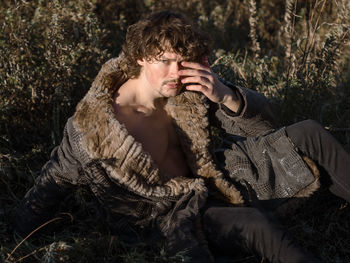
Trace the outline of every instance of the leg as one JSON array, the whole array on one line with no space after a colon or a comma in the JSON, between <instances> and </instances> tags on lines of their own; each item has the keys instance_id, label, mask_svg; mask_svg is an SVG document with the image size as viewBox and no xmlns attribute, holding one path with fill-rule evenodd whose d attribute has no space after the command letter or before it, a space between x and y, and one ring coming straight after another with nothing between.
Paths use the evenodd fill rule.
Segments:
<instances>
[{"instance_id":1,"label":"leg","mask_svg":"<svg viewBox=\"0 0 350 263\"><path fill-rule=\"evenodd\" d=\"M311 255L302 250L291 238L284 230L280 224L269 218L257 209L248 207L211 207L204 212L203 225L210 243L217 247L230 251L239 244L254 250L271 262L297 263L308 262L306 263L320 262Z\"/></svg>"},{"instance_id":2,"label":"leg","mask_svg":"<svg viewBox=\"0 0 350 263\"><path fill-rule=\"evenodd\" d=\"M332 193L344 199L348 202L350 202L350 154L346 152L337 140L319 124L315 121L310 120L306 120L287 127L286 130L287 135L298 148L306 155L315 161L325 169L330 176L332 184L330 190Z\"/></svg>"}]
</instances>

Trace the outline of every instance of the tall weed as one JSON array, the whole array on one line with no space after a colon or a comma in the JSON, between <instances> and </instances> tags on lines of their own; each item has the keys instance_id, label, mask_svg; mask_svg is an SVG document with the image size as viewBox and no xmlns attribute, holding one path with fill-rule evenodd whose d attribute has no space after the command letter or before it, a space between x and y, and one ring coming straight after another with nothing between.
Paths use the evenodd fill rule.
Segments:
<instances>
[{"instance_id":1,"label":"tall weed","mask_svg":"<svg viewBox=\"0 0 350 263\"><path fill-rule=\"evenodd\" d=\"M0 88L0 109L1 113L0 126L2 140L10 142L12 147L19 149L27 147L32 147L33 143L47 142L47 136L51 135L50 146L60 143L60 136L63 125L67 117L72 111L76 103L88 89L101 64L110 56L102 45L102 41L107 33L99 23L97 18L93 11L94 6L91 2L79 1L55 1L16 1L7 8L2 8L1 12L5 16L0 22L1 29L0 34L0 73L1 77Z\"/></svg>"},{"instance_id":2,"label":"tall weed","mask_svg":"<svg viewBox=\"0 0 350 263\"><path fill-rule=\"evenodd\" d=\"M350 144L349 136L350 128L350 105L349 73L348 69L350 37L349 26L350 10L348 1L337 1L332 14L338 13L337 18L330 23L330 18L322 18L326 9L327 1L315 1L310 11L305 7L297 7L297 1L286 0L284 19L279 30L281 39L275 49L270 52L266 50L260 50L256 28L249 31L252 42L251 54L247 54L248 50L238 53L227 52L215 62L216 68L220 64L221 68L225 67L230 70L222 71L218 70L221 75L239 84L262 92L274 102L280 125L286 125L309 118L317 120L332 131L343 131L342 142L346 145ZM253 4L251 4L251 28L256 27L257 19Z\"/></svg>"}]
</instances>

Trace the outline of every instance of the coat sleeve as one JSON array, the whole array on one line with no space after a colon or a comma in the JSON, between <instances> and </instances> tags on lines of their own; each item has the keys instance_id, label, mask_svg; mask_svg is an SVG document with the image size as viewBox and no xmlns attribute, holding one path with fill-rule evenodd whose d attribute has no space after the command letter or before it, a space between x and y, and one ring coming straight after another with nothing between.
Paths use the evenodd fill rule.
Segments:
<instances>
[{"instance_id":1,"label":"coat sleeve","mask_svg":"<svg viewBox=\"0 0 350 263\"><path fill-rule=\"evenodd\" d=\"M237 86L225 81L223 81L225 85L231 88L237 95L241 102L241 107L237 113L231 111L222 104L211 104L211 121L214 125L224 129L226 133L245 137L262 135L275 128L275 119L270 104L265 96L253 90Z\"/></svg>"},{"instance_id":2,"label":"coat sleeve","mask_svg":"<svg viewBox=\"0 0 350 263\"><path fill-rule=\"evenodd\" d=\"M55 213L61 200L78 184L80 172L82 172L80 163L78 162L72 149L71 140L67 131L67 125L66 125L63 139L60 145L52 150L50 159L43 167L40 175L36 180L34 186L28 191L23 199L20 203L16 215L15 230L20 236L24 237L41 225L49 220Z\"/></svg>"}]
</instances>

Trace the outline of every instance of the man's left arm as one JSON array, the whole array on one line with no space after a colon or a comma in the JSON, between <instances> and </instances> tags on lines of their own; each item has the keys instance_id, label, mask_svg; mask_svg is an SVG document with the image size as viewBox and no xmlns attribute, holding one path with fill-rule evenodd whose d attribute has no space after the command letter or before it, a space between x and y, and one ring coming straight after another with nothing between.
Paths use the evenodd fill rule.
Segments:
<instances>
[{"instance_id":1,"label":"man's left arm","mask_svg":"<svg viewBox=\"0 0 350 263\"><path fill-rule=\"evenodd\" d=\"M228 133L245 137L262 135L276 128L275 118L269 102L267 98L264 95L253 90L234 85L224 81L228 87L231 87L240 98L241 102L239 111L235 112L230 109L223 104L219 104L211 103L210 111L209 111L211 123L222 128Z\"/></svg>"}]
</instances>

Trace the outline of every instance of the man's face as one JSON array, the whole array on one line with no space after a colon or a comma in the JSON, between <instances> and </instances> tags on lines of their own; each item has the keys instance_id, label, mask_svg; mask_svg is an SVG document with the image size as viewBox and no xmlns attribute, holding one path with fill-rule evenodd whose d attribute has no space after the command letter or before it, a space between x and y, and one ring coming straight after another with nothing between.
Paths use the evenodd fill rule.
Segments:
<instances>
[{"instance_id":1,"label":"man's face","mask_svg":"<svg viewBox=\"0 0 350 263\"><path fill-rule=\"evenodd\" d=\"M176 96L181 90L182 86L178 72L179 72L181 65L182 57L176 53L169 51L163 53L160 57L152 59L151 61L143 60L137 60L141 67L140 77L144 78L146 87L151 89L157 97L169 97Z\"/></svg>"}]
</instances>

